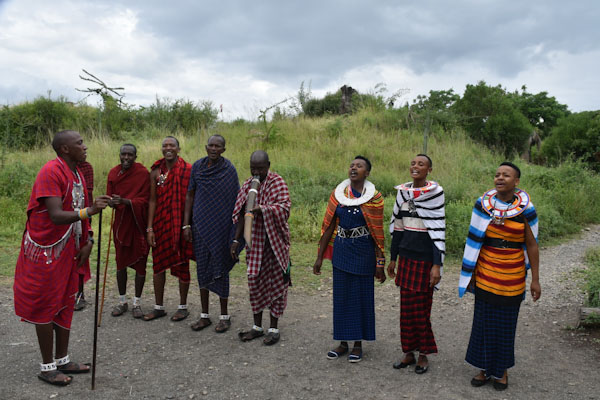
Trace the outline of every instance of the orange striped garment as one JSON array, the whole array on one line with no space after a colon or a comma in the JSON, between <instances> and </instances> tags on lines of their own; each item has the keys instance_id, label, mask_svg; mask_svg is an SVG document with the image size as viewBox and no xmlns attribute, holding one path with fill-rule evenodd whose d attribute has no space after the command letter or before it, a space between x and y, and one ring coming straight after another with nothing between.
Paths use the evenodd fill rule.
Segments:
<instances>
[{"instance_id":1,"label":"orange striped garment","mask_svg":"<svg viewBox=\"0 0 600 400\"><path fill-rule=\"evenodd\" d=\"M374 195L368 202L361 205L360 206L370 234L374 241L377 247L381 252L381 257L385 255L384 248L383 213L384 211L384 199L380 192L376 190ZM321 237L329 226L335 219L335 212L339 203L335 196L335 189L330 196L321 229ZM337 231L337 220L336 227L326 250L324 254L324 258L331 259L333 254L333 245ZM349 187L345 188L344 193L347 198L352 198L352 195L348 193Z\"/></svg>"},{"instance_id":2,"label":"orange striped garment","mask_svg":"<svg viewBox=\"0 0 600 400\"><path fill-rule=\"evenodd\" d=\"M512 297L524 294L526 283L526 272L524 252L523 248L498 248L489 246L484 244L480 252L476 268L476 286L480 289L498 295ZM505 220L504 225L489 224L485 234L486 238L500 239L512 242L520 243L524 243L525 239L525 227L523 218L519 218L519 222L512 219Z\"/></svg>"}]
</instances>

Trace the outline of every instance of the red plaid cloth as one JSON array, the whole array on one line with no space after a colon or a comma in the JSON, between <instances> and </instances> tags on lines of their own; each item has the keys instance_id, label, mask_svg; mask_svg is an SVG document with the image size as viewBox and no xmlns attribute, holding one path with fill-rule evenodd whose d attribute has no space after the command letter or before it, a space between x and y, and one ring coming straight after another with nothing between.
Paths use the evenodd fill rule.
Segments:
<instances>
[{"instance_id":1,"label":"red plaid cloth","mask_svg":"<svg viewBox=\"0 0 600 400\"><path fill-rule=\"evenodd\" d=\"M430 290L429 283L430 285L430 274L432 266L432 262L428 261L419 261L400 256L398 263L398 271L395 282L397 286L410 290L420 292L426 292Z\"/></svg>"},{"instance_id":2,"label":"red plaid cloth","mask_svg":"<svg viewBox=\"0 0 600 400\"><path fill-rule=\"evenodd\" d=\"M412 291L401 288L400 291L400 309L400 329L402 349L404 353L415 351L419 351L420 354L428 354L437 353L437 348L431 326L430 318L431 312L433 293L433 288L426 292L420 292Z\"/></svg>"},{"instance_id":3,"label":"red plaid cloth","mask_svg":"<svg viewBox=\"0 0 600 400\"><path fill-rule=\"evenodd\" d=\"M26 231L34 242L42 246L55 246L45 249L45 253L35 256L35 247L30 246L27 252L23 241L16 267L13 287L15 314L26 321L38 324L54 322L68 330L71 324L72 312L78 285L77 267L74 258L76 254L75 237L71 234L65 236L72 224L55 225L50 219L44 200L48 197L62 198L63 211L73 211L72 198L73 183L79 180L60 157L44 165L36 177L27 210L28 218L26 225ZM79 243L87 242L88 220L83 220L82 225L82 236Z\"/></svg>"},{"instance_id":4,"label":"red plaid cloth","mask_svg":"<svg viewBox=\"0 0 600 400\"><path fill-rule=\"evenodd\" d=\"M149 246L146 240L145 228L147 220L149 195L150 191L148 170L141 163L135 163L127 170L123 171L121 165L116 166L108 173L107 188L107 195L116 194L131 201L131 205L121 204L115 207L115 218L113 226L113 232L116 255L117 271L130 266L141 275L145 275L145 265L149 251Z\"/></svg>"},{"instance_id":5,"label":"red plaid cloth","mask_svg":"<svg viewBox=\"0 0 600 400\"><path fill-rule=\"evenodd\" d=\"M261 208L262 213L257 215L253 221L252 238L252 248L246 253L247 271L249 276L259 275L266 241L268 240L278 263L285 272L289 264L289 258L290 238L288 221L291 204L288 187L282 177L274 172L270 171L259 187L256 202ZM239 190L233 214L233 223L236 224L245 205L252 178L248 178Z\"/></svg>"},{"instance_id":6,"label":"red plaid cloth","mask_svg":"<svg viewBox=\"0 0 600 400\"><path fill-rule=\"evenodd\" d=\"M158 186L158 178L156 190L157 202L153 223L153 228L156 240L156 246L152 251L154 273L157 274L171 268L171 274L186 282L190 282L189 260L193 258L192 244L184 240L182 235L183 213L191 171L191 165L179 157L176 163L168 172L164 158L157 161L152 165L151 170L159 168L160 174L168 174L163 183Z\"/></svg>"},{"instance_id":7,"label":"red plaid cloth","mask_svg":"<svg viewBox=\"0 0 600 400\"><path fill-rule=\"evenodd\" d=\"M93 202L94 174L92 165L89 162L85 161L77 164L77 168L85 181L84 187L86 188L86 196L88 201L87 205L91 205ZM89 264L89 257L82 265L79 269L78 273L83 276L84 282L88 281L91 277L90 262ZM92 230L91 226L92 222L91 216L88 221L89 225L89 229Z\"/></svg>"},{"instance_id":8,"label":"red plaid cloth","mask_svg":"<svg viewBox=\"0 0 600 400\"><path fill-rule=\"evenodd\" d=\"M250 303L254 314L261 312L266 308L269 308L270 312L276 319L282 316L287 304L287 295L289 283L284 281L283 273L279 267L278 262L268 242L263 251L262 267L258 276L248 274L248 280Z\"/></svg>"}]
</instances>

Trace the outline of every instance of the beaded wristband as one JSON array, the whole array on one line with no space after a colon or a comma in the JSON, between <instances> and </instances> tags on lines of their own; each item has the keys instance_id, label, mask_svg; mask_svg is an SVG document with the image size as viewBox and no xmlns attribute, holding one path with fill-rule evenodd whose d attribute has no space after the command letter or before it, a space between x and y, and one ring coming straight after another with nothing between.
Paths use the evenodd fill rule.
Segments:
<instances>
[{"instance_id":1,"label":"beaded wristband","mask_svg":"<svg viewBox=\"0 0 600 400\"><path fill-rule=\"evenodd\" d=\"M378 267L382 267L385 266L385 258L377 258L377 263L376 263Z\"/></svg>"},{"instance_id":2,"label":"beaded wristband","mask_svg":"<svg viewBox=\"0 0 600 400\"><path fill-rule=\"evenodd\" d=\"M153 228L149 227L151 228L147 228L146 230L147 234L149 232L153 232Z\"/></svg>"},{"instance_id":3,"label":"beaded wristband","mask_svg":"<svg viewBox=\"0 0 600 400\"><path fill-rule=\"evenodd\" d=\"M89 214L87 210L87 208L83 208L85 209L81 209L78 211L80 220L88 219L89 218Z\"/></svg>"}]
</instances>

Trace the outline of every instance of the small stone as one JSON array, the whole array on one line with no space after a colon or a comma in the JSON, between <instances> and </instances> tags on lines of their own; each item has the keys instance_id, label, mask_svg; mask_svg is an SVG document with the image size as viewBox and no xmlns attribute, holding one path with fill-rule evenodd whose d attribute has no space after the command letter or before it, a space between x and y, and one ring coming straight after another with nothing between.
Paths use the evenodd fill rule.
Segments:
<instances>
[{"instance_id":1,"label":"small stone","mask_svg":"<svg viewBox=\"0 0 600 400\"><path fill-rule=\"evenodd\" d=\"M207 390L203 390L202 393L202 395L206 396L208 393L208 391Z\"/></svg>"},{"instance_id":2,"label":"small stone","mask_svg":"<svg viewBox=\"0 0 600 400\"><path fill-rule=\"evenodd\" d=\"M58 393L54 393L50 395L49 398L52 399L57 397L58 395Z\"/></svg>"},{"instance_id":3,"label":"small stone","mask_svg":"<svg viewBox=\"0 0 600 400\"><path fill-rule=\"evenodd\" d=\"M189 399L193 399L195 396L195 394L190 394L188 397Z\"/></svg>"}]
</instances>

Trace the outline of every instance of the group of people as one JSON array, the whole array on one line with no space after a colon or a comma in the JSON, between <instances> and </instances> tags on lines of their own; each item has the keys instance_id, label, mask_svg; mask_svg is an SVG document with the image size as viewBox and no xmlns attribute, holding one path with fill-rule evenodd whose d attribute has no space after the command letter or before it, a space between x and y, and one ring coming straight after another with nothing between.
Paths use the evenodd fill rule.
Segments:
<instances>
[{"instance_id":1,"label":"group of people","mask_svg":"<svg viewBox=\"0 0 600 400\"><path fill-rule=\"evenodd\" d=\"M189 260L196 260L202 310L199 320L190 326L197 332L212 324L209 313L209 291L215 293L220 299L220 316L214 331L224 333L231 327L231 318L227 309L229 293L229 273L245 247L250 302L254 318L253 327L239 333L240 340L247 341L264 336L264 345L274 345L281 339L277 323L287 305L287 289L290 284L289 259L290 238L288 221L291 203L288 188L282 177L270 170L269 154L259 149L250 156L251 177L240 187L237 172L233 164L222 156L226 143L221 135L211 135L205 148L208 155L191 165L179 156L180 146L176 138L169 136L162 141L162 157L148 169L136 161L138 151L132 143L120 147L120 164L111 169L108 175L106 194L92 198L81 167L86 162L87 148L79 132L66 130L56 133L51 143L58 157L45 164L36 177L27 211L28 217L15 272L14 295L15 313L24 321L34 324L42 357L40 379L50 384L62 386L71 384L73 374L90 372L90 365L72 362L68 354L69 333L76 302L81 299L80 276L89 274L89 257L93 244L90 218L109 206L115 210L112 225L116 254L119 301L110 314L116 317L129 311L126 292L128 267L135 270L135 292L132 309L132 317L150 321L165 316L164 293L167 269L179 280L180 303L170 320L181 321L188 317L187 298L190 282ZM152 252L155 305L149 313L143 314L140 303L145 280L147 258L151 248ZM244 214L252 213L251 246L243 240ZM262 326L262 313L267 307L270 311L270 325L266 331ZM253 208L246 211L247 197L251 191L257 192ZM258 189L249 187L253 178L259 181Z\"/></svg>"},{"instance_id":2,"label":"group of people","mask_svg":"<svg viewBox=\"0 0 600 400\"><path fill-rule=\"evenodd\" d=\"M471 335L465 361L481 370L470 382L478 388L493 380L495 390L505 390L508 386L507 370L514 365L514 343L520 302L524 299L527 270L531 269L531 292L534 302L542 295L539 280L539 252L537 242L538 223L535 209L526 192L517 188L521 172L514 163L504 162L498 168L494 179L495 187L477 200L474 207L463 260L459 285L460 297L467 291L475 293L475 307ZM317 258L313 266L313 273L320 274L324 257L331 260L333 269L333 338L340 344L326 353L328 359L335 360L346 354L349 363L361 362L363 354L362 340L375 341L374 278L382 283L386 280L385 269L383 220L384 208L383 196L367 178L372 170L371 162L361 155L351 161L347 178L331 192L322 226ZM430 318L434 291L440 283L445 252L445 201L443 188L436 182L426 179L434 164L427 154L419 154L410 162L409 171L412 181L399 185L389 227L392 240L387 275L395 280L400 292L400 334L403 357L392 365L395 369L402 369L415 364L415 373L422 374L428 371L428 355L438 353Z\"/></svg>"},{"instance_id":3,"label":"group of people","mask_svg":"<svg viewBox=\"0 0 600 400\"><path fill-rule=\"evenodd\" d=\"M190 282L189 260L195 260L202 308L199 320L190 325L197 332L210 326L209 292L219 296L220 312L214 331L224 333L232 326L228 309L229 273L245 248L250 302L254 321L252 328L238 332L241 341L248 341L264 336L263 343L271 346L280 340L278 322L286 307L290 280L289 190L283 178L271 170L268 154L260 149L250 155L250 177L240 186L235 166L223 156L227 141L220 135L211 135L205 147L207 155L191 165L179 156L179 141L170 135L162 141L162 156L149 169L136 162L137 150L133 143L120 146L120 164L109 171L106 194L92 199L80 166L86 161L87 149L78 131L59 131L54 137L52 145L58 157L44 165L36 178L27 210L28 218L15 273L14 294L15 313L24 321L34 323L42 356L40 379L54 385L69 385L72 374L89 372L89 365L72 362L68 354L69 331L75 303L81 296L80 280L93 245L90 218L108 206L114 209L113 231L116 254L119 301L110 314L116 317L129 311L126 293L128 267L135 270L135 294L131 311L134 317L149 321L166 316L164 293L167 269L179 280L180 303L170 320L181 321L188 317L187 300ZM525 294L526 270L531 269L531 293L534 300L540 298L537 214L526 192L517 188L521 172L514 163L501 163L494 178L495 186L475 202L466 245L459 285L460 297L467 291L475 293L475 310L466 361L481 370L471 381L472 386L482 386L492 379L494 388L502 390L508 386L507 369L514 365L514 341L519 308ZM331 192L323 221L314 273L320 275L323 259L331 259L333 270L333 338L340 344L326 353L332 361L346 354L349 362L361 362L363 355L362 340L375 341L374 279L385 282L384 198L368 179L373 165L366 157L358 156L351 161L347 178ZM389 227L392 240L387 274L400 289L400 336L404 356L392 366L399 369L414 365L417 375L428 372L428 355L438 353L430 319L434 289L439 285L445 253L445 203L443 187L427 178L433 167L432 158L420 153L409 164L412 181L399 185ZM155 306L145 315L140 306L150 248L152 252ZM263 329L262 314L267 307L270 312L269 329ZM251 238L242 233L251 226Z\"/></svg>"}]
</instances>

